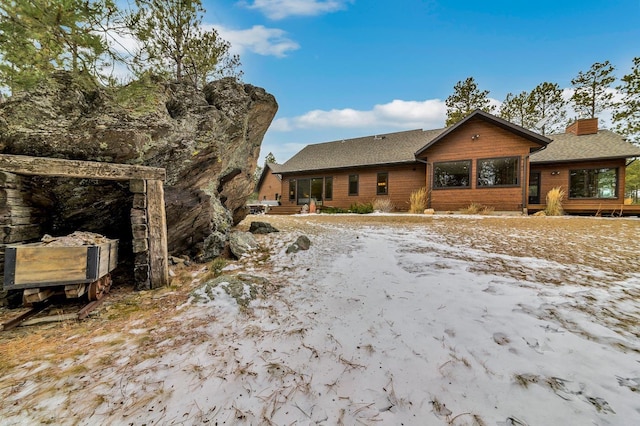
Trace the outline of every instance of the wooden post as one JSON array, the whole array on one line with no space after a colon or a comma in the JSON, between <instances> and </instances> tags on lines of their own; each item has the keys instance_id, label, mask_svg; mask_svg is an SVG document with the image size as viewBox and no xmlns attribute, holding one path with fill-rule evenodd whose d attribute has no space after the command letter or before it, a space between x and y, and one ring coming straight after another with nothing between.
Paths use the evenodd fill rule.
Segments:
<instances>
[{"instance_id":1,"label":"wooden post","mask_svg":"<svg viewBox=\"0 0 640 426\"><path fill-rule=\"evenodd\" d=\"M169 280L168 274L167 231L163 184L162 180L147 180L147 203L146 201L149 240L149 258L151 289L169 285Z\"/></svg>"}]
</instances>

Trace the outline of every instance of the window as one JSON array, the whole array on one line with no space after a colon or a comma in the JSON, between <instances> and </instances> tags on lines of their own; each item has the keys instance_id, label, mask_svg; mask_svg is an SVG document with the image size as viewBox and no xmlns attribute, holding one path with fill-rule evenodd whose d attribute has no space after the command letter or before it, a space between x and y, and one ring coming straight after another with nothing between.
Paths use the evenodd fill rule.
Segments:
<instances>
[{"instance_id":1,"label":"window","mask_svg":"<svg viewBox=\"0 0 640 426\"><path fill-rule=\"evenodd\" d=\"M378 173L377 176L377 192L376 190L377 195L387 195L388 193L388 173Z\"/></svg>"},{"instance_id":2,"label":"window","mask_svg":"<svg viewBox=\"0 0 640 426\"><path fill-rule=\"evenodd\" d=\"M311 183L310 179L299 179L297 183L297 204L299 205L310 204L310 193L311 189L310 184Z\"/></svg>"},{"instance_id":3,"label":"window","mask_svg":"<svg viewBox=\"0 0 640 426\"><path fill-rule=\"evenodd\" d=\"M617 198L618 174L616 168L602 168L600 169L582 169L570 171L570 179L569 198Z\"/></svg>"},{"instance_id":4,"label":"window","mask_svg":"<svg viewBox=\"0 0 640 426\"><path fill-rule=\"evenodd\" d=\"M311 180L311 198L317 203L322 203L323 184L323 178L314 178L312 179Z\"/></svg>"},{"instance_id":5,"label":"window","mask_svg":"<svg viewBox=\"0 0 640 426\"><path fill-rule=\"evenodd\" d=\"M470 186L470 180L471 160L465 160L463 161L455 161L435 163L434 166L434 179L433 177L434 188L453 188L457 187L461 188Z\"/></svg>"},{"instance_id":6,"label":"window","mask_svg":"<svg viewBox=\"0 0 640 426\"><path fill-rule=\"evenodd\" d=\"M292 179L293 180L289 180L289 201L295 201L295 197L296 181Z\"/></svg>"},{"instance_id":7,"label":"window","mask_svg":"<svg viewBox=\"0 0 640 426\"><path fill-rule=\"evenodd\" d=\"M506 158L495 158L478 160L477 165L477 172L478 176L477 183L477 187L506 186L518 186L519 157L508 157Z\"/></svg>"},{"instance_id":8,"label":"window","mask_svg":"<svg viewBox=\"0 0 640 426\"><path fill-rule=\"evenodd\" d=\"M325 180L325 199L328 200L332 200L333 184L333 177L326 177Z\"/></svg>"},{"instance_id":9,"label":"window","mask_svg":"<svg viewBox=\"0 0 640 426\"><path fill-rule=\"evenodd\" d=\"M349 180L348 195L353 196L358 195L358 175L349 175Z\"/></svg>"}]
</instances>

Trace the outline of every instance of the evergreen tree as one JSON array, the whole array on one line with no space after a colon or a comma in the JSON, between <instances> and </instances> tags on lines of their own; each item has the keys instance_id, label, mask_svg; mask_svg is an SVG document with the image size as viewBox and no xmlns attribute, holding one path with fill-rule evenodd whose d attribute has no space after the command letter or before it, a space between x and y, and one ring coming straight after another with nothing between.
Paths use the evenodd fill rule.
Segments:
<instances>
[{"instance_id":1,"label":"evergreen tree","mask_svg":"<svg viewBox=\"0 0 640 426\"><path fill-rule=\"evenodd\" d=\"M104 37L107 23L118 10L112 0L15 0L3 2L0 8L0 84L12 91L30 87L42 77L54 70L68 70L79 73L85 72L99 77L103 68L110 60L110 52Z\"/></svg>"},{"instance_id":2,"label":"evergreen tree","mask_svg":"<svg viewBox=\"0 0 640 426\"><path fill-rule=\"evenodd\" d=\"M216 30L204 31L201 26L204 11L200 0L135 0L138 10L129 18L129 26L142 45L134 60L134 71L141 73L146 70L162 75L168 75L179 81L187 81L202 87L208 78L227 75L238 77L242 74L238 70L240 62L238 57L229 55L229 43L219 38Z\"/></svg>"},{"instance_id":3,"label":"evergreen tree","mask_svg":"<svg viewBox=\"0 0 640 426\"><path fill-rule=\"evenodd\" d=\"M499 111L499 116L508 121L526 128L531 128L531 117L533 114L530 101L531 95L524 91L517 96L510 93L506 95L505 99L501 105Z\"/></svg>"},{"instance_id":4,"label":"evergreen tree","mask_svg":"<svg viewBox=\"0 0 640 426\"><path fill-rule=\"evenodd\" d=\"M265 164L269 163L276 163L277 165L277 161L273 153L271 152L270 152L266 155L265 160Z\"/></svg>"},{"instance_id":5,"label":"evergreen tree","mask_svg":"<svg viewBox=\"0 0 640 426\"><path fill-rule=\"evenodd\" d=\"M585 72L579 72L578 76L570 81L576 90L571 99L575 110L581 118L595 118L597 114L605 110L611 106L612 98L612 92L608 90L616 79L613 73L615 68L607 61L601 63L597 62L593 64L589 70Z\"/></svg>"},{"instance_id":6,"label":"evergreen tree","mask_svg":"<svg viewBox=\"0 0 640 426\"><path fill-rule=\"evenodd\" d=\"M454 87L454 93L447 98L445 102L447 109L446 127L458 122L477 109L492 113L494 109L488 97L489 91L480 91L473 77L470 77L463 81L459 81Z\"/></svg>"},{"instance_id":7,"label":"evergreen tree","mask_svg":"<svg viewBox=\"0 0 640 426\"><path fill-rule=\"evenodd\" d=\"M526 127L543 135L560 132L566 123L566 102L563 97L563 93L558 84L554 83L545 82L538 85L530 94L529 103L530 112L529 123Z\"/></svg>"},{"instance_id":8,"label":"evergreen tree","mask_svg":"<svg viewBox=\"0 0 640 426\"><path fill-rule=\"evenodd\" d=\"M630 73L621 77L622 84L617 87L623 97L621 101L615 105L613 119L615 130L626 136L632 141L636 143L640 143L640 57L633 58L633 65Z\"/></svg>"},{"instance_id":9,"label":"evergreen tree","mask_svg":"<svg viewBox=\"0 0 640 426\"><path fill-rule=\"evenodd\" d=\"M635 161L628 166L627 165L625 176L625 197L632 198L634 204L638 204L640 201L640 161Z\"/></svg>"}]
</instances>

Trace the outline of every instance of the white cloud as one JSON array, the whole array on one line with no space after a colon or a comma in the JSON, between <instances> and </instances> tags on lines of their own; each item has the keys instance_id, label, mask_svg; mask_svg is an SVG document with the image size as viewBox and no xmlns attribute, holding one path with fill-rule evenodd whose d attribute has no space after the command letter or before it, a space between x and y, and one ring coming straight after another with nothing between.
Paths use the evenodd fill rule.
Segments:
<instances>
[{"instance_id":1,"label":"white cloud","mask_svg":"<svg viewBox=\"0 0 640 426\"><path fill-rule=\"evenodd\" d=\"M239 4L249 9L254 9L258 10L271 19L276 20L283 19L290 16L314 16L345 9L347 4L353 2L353 0L254 0L252 1L240 1Z\"/></svg>"},{"instance_id":2,"label":"white cloud","mask_svg":"<svg viewBox=\"0 0 640 426\"><path fill-rule=\"evenodd\" d=\"M329 111L317 110L310 111L301 116L289 118L282 118L275 120L269 130L280 132L286 132L303 129L340 128L385 128L407 130L418 128L431 129L443 126L446 115L446 107L444 101L436 99L421 101L412 101L394 100L386 104L376 105L371 110L335 109Z\"/></svg>"},{"instance_id":3,"label":"white cloud","mask_svg":"<svg viewBox=\"0 0 640 426\"><path fill-rule=\"evenodd\" d=\"M208 29L215 27L221 38L230 42L232 51L235 53L241 54L247 50L260 55L267 56L285 57L290 52L299 49L299 44L287 37L285 31L275 28L267 28L261 25L254 25L251 29L238 30L234 30L218 25L205 25L204 28Z\"/></svg>"}]
</instances>

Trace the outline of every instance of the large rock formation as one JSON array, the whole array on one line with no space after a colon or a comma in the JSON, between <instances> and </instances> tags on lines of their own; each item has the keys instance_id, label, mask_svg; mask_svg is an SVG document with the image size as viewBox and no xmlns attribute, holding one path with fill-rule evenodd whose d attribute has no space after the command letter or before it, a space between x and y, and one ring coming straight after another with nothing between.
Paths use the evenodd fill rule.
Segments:
<instances>
[{"instance_id":1,"label":"large rock formation","mask_svg":"<svg viewBox=\"0 0 640 426\"><path fill-rule=\"evenodd\" d=\"M211 82L201 91L189 85L145 79L117 89L100 87L91 81L61 71L29 93L19 93L0 104L0 149L2 153L145 165L167 169L165 188L169 253L187 254L204 261L221 254L231 227L245 217L245 201L254 189L253 177L262 140L277 110L275 98L260 88L227 79ZM126 241L131 241L129 215L131 196L126 183L72 179L35 178L33 184L42 191L40 199L48 200L47 208L50 214L47 231L57 236L76 230L93 231Z\"/></svg>"}]
</instances>

